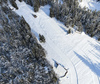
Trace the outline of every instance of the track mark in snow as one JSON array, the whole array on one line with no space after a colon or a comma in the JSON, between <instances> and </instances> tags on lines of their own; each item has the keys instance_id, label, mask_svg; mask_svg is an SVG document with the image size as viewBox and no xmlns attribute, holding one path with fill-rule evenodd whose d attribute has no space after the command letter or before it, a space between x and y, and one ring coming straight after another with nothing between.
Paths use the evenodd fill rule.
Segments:
<instances>
[{"instance_id":1,"label":"track mark in snow","mask_svg":"<svg viewBox=\"0 0 100 84\"><path fill-rule=\"evenodd\" d=\"M85 55L85 59L86 57L88 62L89 61L91 65L91 68L94 69L95 72L96 70L92 61L90 58L91 55L87 55L84 51L82 51ZM94 84L100 84L99 77L100 76L96 75L92 72L91 71L92 75L92 76L94 80ZM87 44L88 46L88 43Z\"/></svg>"},{"instance_id":2,"label":"track mark in snow","mask_svg":"<svg viewBox=\"0 0 100 84\"><path fill-rule=\"evenodd\" d=\"M53 47L52 49L56 52L57 51L58 51L57 54L60 54L58 52L60 52L62 54L58 56L67 57L66 59L67 59L68 64L67 64L69 67L72 67L70 69L72 69L70 73L74 74L74 78L71 76L73 78L71 81L73 81L73 83L72 84L78 84L78 75L77 75L77 72L74 65L72 62L59 48L59 47L56 46L56 44L54 43L54 41L52 41L51 37L50 38L48 34L46 34L46 31L43 29L44 26L43 26L45 22L44 23L42 23L42 26L41 26L41 22L43 22L40 20L40 22L39 22L40 26L42 28L42 32L44 32L45 33L47 38L46 39L50 39L49 41L46 41L52 44ZM75 82L75 78L77 82ZM54 50L54 48L57 48ZM64 62L64 59L62 58ZM73 71L75 72L73 73ZM68 64L70 64L68 65ZM73 80L74 79L74 81ZM55 50L56 50L56 51ZM60 57L59 57L60 58ZM66 62L66 61L65 61ZM68 62L69 61L69 62ZM69 63L70 62L70 63ZM70 66L69 65L70 65ZM75 77L76 77L76 78Z\"/></svg>"}]
</instances>

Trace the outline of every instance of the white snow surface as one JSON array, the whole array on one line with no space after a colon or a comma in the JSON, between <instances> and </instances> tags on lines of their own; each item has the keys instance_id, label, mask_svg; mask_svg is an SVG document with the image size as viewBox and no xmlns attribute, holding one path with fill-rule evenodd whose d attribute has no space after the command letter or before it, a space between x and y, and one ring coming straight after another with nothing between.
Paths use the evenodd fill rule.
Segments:
<instances>
[{"instance_id":1,"label":"white snow surface","mask_svg":"<svg viewBox=\"0 0 100 84\"><path fill-rule=\"evenodd\" d=\"M38 42L43 46L47 53L47 55L46 57L53 67L54 70L57 74L58 75L60 84L100 84L100 43L99 43L95 40L84 33L80 34L79 33L67 34L66 32L66 28L62 23L58 21L54 18L50 18L49 15L49 10L50 6L49 5L43 6L40 8L39 12L36 13L34 12L32 7L26 4L24 3L26 2L20 2L17 0L16 1L19 9L18 10L14 10L17 14L24 17L26 21L30 26L31 27L31 31L34 33L37 38ZM43 43L40 43L39 40L39 34L45 35L44 36L47 42ZM64 68L68 69L68 74L67 72L66 76L61 78L65 73L66 71ZM58 67L55 67L55 62L57 62L59 64ZM31 15L33 14L37 15L37 18L35 18Z\"/></svg>"},{"instance_id":2,"label":"white snow surface","mask_svg":"<svg viewBox=\"0 0 100 84\"><path fill-rule=\"evenodd\" d=\"M95 1L97 0L82 0L82 3L81 0L79 0L79 4L82 8L85 7L89 9L94 10L100 11L100 1L98 2Z\"/></svg>"}]
</instances>

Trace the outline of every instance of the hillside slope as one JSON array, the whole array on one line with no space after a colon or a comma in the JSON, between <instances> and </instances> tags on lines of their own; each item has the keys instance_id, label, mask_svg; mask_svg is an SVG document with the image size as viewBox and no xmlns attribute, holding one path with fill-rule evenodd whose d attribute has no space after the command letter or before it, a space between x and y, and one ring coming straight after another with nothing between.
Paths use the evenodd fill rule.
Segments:
<instances>
[{"instance_id":1,"label":"hillside slope","mask_svg":"<svg viewBox=\"0 0 100 84\"><path fill-rule=\"evenodd\" d=\"M66 32L65 26L61 23L57 21L53 18L51 18L47 15L49 15L49 10L50 6L46 5L46 6L40 8L39 12L35 13L32 8L28 5L27 5L23 2L16 1L17 4L19 9L17 10L13 10L19 15L24 17L27 23L29 23L31 30L35 35L37 38L39 43L39 36L37 35L42 34L46 39L46 43L40 43L45 49L47 52L47 59L49 60L53 67L56 73L58 74L60 83L63 84L100 84L100 72L99 74L100 68L100 43L99 43L93 39L83 33L81 34L77 33L69 34L69 36ZM34 14L38 17L36 18L34 18L32 14ZM67 75L63 76L66 72L67 69L68 71ZM55 66L55 64L57 65L58 63L58 67Z\"/></svg>"}]
</instances>

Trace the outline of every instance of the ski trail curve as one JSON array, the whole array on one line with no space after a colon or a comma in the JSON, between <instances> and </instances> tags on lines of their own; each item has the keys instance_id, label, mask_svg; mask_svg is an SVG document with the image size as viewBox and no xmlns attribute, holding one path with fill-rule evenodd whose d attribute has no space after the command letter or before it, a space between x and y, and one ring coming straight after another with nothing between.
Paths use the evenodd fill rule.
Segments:
<instances>
[{"instance_id":1,"label":"ski trail curve","mask_svg":"<svg viewBox=\"0 0 100 84\"><path fill-rule=\"evenodd\" d=\"M55 51L58 57L59 56L60 59L61 59L61 62L60 63L63 61L65 61L66 64L64 64L65 67L70 69L69 70L71 74L72 74L71 77L72 77L72 80L71 81L73 81L71 84L78 84L78 75L77 75L77 72L73 63L67 56L67 55L65 55L56 45L49 36L45 30L44 27L45 28L44 24L45 22L43 23L43 21L44 19L42 20L41 18L39 22L40 26L42 30L42 32L46 33L44 35L47 35L45 37L48 37L46 39L47 44L53 49L53 51ZM63 58L63 57L66 57L66 58ZM66 65L69 67L66 67ZM50 44L52 44L52 46ZM73 79L75 80L73 81ZM50 42L48 43L48 42ZM58 53L58 52L60 52ZM66 61L68 61L66 62ZM74 76L73 75L74 74ZM42 22L42 23L41 22ZM48 31L49 32L49 31ZM44 47L45 48L45 47ZM63 55L63 56L62 55ZM62 57L61 57L62 56ZM76 80L76 81L75 81Z\"/></svg>"}]
</instances>

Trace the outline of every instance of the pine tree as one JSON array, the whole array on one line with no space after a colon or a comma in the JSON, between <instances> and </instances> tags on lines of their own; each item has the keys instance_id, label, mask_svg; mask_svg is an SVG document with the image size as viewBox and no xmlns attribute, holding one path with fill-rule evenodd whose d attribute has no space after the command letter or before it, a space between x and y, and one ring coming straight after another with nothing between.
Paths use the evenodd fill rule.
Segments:
<instances>
[{"instance_id":1,"label":"pine tree","mask_svg":"<svg viewBox=\"0 0 100 84\"><path fill-rule=\"evenodd\" d=\"M34 12L38 12L40 7L40 3L39 0L35 0L34 3Z\"/></svg>"},{"instance_id":2,"label":"pine tree","mask_svg":"<svg viewBox=\"0 0 100 84\"><path fill-rule=\"evenodd\" d=\"M71 29L69 29L67 33L70 34L71 33Z\"/></svg>"},{"instance_id":3,"label":"pine tree","mask_svg":"<svg viewBox=\"0 0 100 84\"><path fill-rule=\"evenodd\" d=\"M51 18L55 16L54 13L53 9L51 7L50 10L50 16Z\"/></svg>"}]
</instances>

